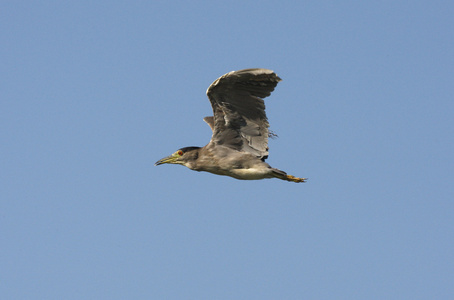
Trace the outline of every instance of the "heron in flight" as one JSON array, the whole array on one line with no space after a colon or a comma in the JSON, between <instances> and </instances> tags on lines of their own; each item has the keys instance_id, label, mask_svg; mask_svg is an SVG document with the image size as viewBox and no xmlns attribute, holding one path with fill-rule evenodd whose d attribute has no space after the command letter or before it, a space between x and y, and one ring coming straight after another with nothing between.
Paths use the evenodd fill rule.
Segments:
<instances>
[{"instance_id":1,"label":"heron in flight","mask_svg":"<svg viewBox=\"0 0 454 300\"><path fill-rule=\"evenodd\" d=\"M204 121L211 127L213 133L210 141L205 147L183 147L171 155L156 162L155 165L168 164L180 164L196 171L204 171L220 175L228 176L243 180L255 180L269 178L275 178L295 182L305 182L307 178L299 178L288 174L267 164L265 160L268 156L268 138L270 134L268 129L269 125L265 111L264 98L270 95L281 79L272 71L267 69L254 68L230 72L215 80L208 88L206 93L211 103L213 111L213 116L205 117Z\"/></svg>"}]
</instances>

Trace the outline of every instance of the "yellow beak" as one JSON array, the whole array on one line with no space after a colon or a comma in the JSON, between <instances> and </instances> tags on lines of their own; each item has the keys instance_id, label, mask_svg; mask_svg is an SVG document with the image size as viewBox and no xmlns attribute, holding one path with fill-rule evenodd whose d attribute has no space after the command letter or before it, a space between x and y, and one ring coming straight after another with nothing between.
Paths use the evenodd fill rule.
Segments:
<instances>
[{"instance_id":1,"label":"yellow beak","mask_svg":"<svg viewBox=\"0 0 454 300\"><path fill-rule=\"evenodd\" d=\"M155 163L155 166L163 164L178 164L180 163L176 161L178 158L179 157L174 154L171 155L166 157L159 160Z\"/></svg>"}]
</instances>

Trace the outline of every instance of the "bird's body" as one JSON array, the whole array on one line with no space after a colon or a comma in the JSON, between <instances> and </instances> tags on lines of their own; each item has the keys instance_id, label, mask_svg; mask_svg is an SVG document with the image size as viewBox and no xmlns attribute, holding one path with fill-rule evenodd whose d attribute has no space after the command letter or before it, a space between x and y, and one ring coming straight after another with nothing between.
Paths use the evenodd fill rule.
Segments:
<instances>
[{"instance_id":1,"label":"bird's body","mask_svg":"<svg viewBox=\"0 0 454 300\"><path fill-rule=\"evenodd\" d=\"M271 94L280 79L273 71L265 69L246 69L238 71L233 71L222 76L212 83L207 91L213 110L214 116L204 118L213 131L211 141L204 147L186 147L180 149L172 155L158 161L156 165L167 163L184 165L189 168L196 171L205 171L219 175L223 175L245 180L252 180L268 178L276 178L296 182L304 182L306 178L299 178L289 175L282 171L271 167L264 161L268 156L268 146L269 126L265 111L265 107L263 99Z\"/></svg>"},{"instance_id":2,"label":"bird's body","mask_svg":"<svg viewBox=\"0 0 454 300\"><path fill-rule=\"evenodd\" d=\"M275 176L269 176L272 172L273 169L266 163L252 154L242 152L223 146L219 146L215 147L211 146L204 149L205 151L204 155L197 155L197 153L201 148L192 151L192 156L198 156L197 159L193 159L185 165L191 169L197 171L205 171L219 175L223 175L233 177L239 179L251 180L256 179L271 178Z\"/></svg>"}]
</instances>

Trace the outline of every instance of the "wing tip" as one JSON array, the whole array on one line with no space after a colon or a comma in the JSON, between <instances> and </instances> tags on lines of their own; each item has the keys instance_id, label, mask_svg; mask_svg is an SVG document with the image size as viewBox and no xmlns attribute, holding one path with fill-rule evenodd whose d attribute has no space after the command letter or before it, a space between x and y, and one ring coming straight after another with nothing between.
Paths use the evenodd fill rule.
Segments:
<instances>
[{"instance_id":1,"label":"wing tip","mask_svg":"<svg viewBox=\"0 0 454 300\"><path fill-rule=\"evenodd\" d=\"M220 81L233 75L238 75L236 76L245 75L250 75L254 76L265 75L269 75L271 80L271 81L278 82L282 81L282 80L273 70L262 68L246 68L248 69L243 69L235 71L231 71L223 75L218 78L207 88L206 92L207 96L213 89L215 87L220 83Z\"/></svg>"}]
</instances>

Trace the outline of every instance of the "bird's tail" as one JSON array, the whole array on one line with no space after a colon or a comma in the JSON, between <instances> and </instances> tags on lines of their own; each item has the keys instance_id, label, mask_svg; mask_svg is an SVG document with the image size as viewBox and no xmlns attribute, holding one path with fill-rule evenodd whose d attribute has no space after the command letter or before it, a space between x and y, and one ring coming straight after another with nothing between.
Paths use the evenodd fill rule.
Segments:
<instances>
[{"instance_id":1,"label":"bird's tail","mask_svg":"<svg viewBox=\"0 0 454 300\"><path fill-rule=\"evenodd\" d=\"M306 182L307 178L300 178L290 175L283 171L278 169L272 168L272 174L273 174L275 178L280 178L278 179L294 182Z\"/></svg>"}]
</instances>

